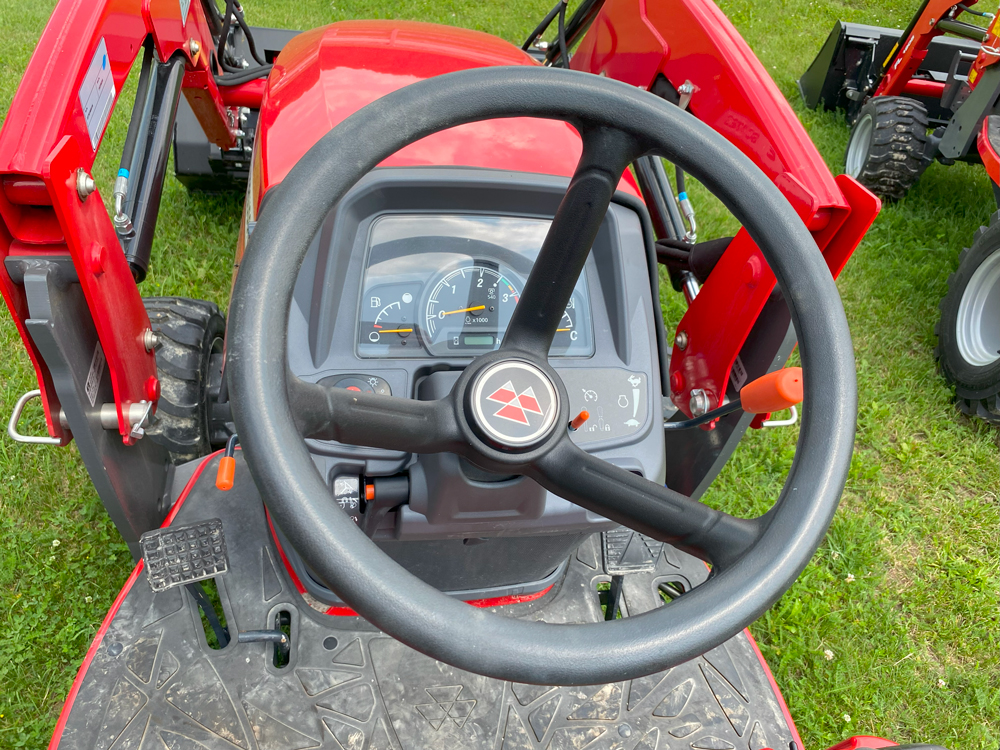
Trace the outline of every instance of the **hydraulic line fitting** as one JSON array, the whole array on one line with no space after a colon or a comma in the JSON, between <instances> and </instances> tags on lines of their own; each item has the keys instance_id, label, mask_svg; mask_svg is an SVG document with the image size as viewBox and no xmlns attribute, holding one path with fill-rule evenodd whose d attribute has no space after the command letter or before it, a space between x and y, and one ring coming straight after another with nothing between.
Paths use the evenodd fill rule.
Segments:
<instances>
[{"instance_id":1,"label":"hydraulic line fitting","mask_svg":"<svg viewBox=\"0 0 1000 750\"><path fill-rule=\"evenodd\" d=\"M118 234L124 237L130 236L135 232L130 217L124 212L124 206L127 193L129 172L126 168L120 168L114 184L114 189L113 193L115 214L112 220Z\"/></svg>"}]
</instances>

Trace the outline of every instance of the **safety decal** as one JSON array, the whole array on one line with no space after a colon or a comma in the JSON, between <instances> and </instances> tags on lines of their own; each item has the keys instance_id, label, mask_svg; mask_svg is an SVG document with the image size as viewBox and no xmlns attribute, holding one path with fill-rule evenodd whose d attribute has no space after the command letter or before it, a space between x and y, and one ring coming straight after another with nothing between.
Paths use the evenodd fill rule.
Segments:
<instances>
[{"instance_id":1,"label":"safety decal","mask_svg":"<svg viewBox=\"0 0 1000 750\"><path fill-rule=\"evenodd\" d=\"M104 372L106 361L100 342L96 344L85 386L85 392L92 407L96 406L96 401L101 380Z\"/></svg>"},{"instance_id":2,"label":"safety decal","mask_svg":"<svg viewBox=\"0 0 1000 750\"><path fill-rule=\"evenodd\" d=\"M96 151L99 142L109 119L115 98L115 88L105 41L102 37L79 90L79 95L92 147Z\"/></svg>"}]
</instances>

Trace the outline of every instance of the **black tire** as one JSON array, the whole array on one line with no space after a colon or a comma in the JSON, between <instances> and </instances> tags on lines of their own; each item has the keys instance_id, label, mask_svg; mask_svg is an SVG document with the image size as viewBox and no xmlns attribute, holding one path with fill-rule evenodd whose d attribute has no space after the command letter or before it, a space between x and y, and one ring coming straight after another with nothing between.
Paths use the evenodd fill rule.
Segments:
<instances>
[{"instance_id":1,"label":"black tire","mask_svg":"<svg viewBox=\"0 0 1000 750\"><path fill-rule=\"evenodd\" d=\"M845 172L885 201L900 200L925 170L930 160L927 155L928 129L929 123L926 109L919 101L904 97L886 97L873 97L861 107L852 129L844 161Z\"/></svg>"},{"instance_id":2,"label":"black tire","mask_svg":"<svg viewBox=\"0 0 1000 750\"><path fill-rule=\"evenodd\" d=\"M982 227L977 231L972 247L963 249L958 268L948 279L949 291L940 304L941 317L936 329L938 340L935 355L940 371L947 381L955 386L955 401L962 414L979 417L990 423L1000 425L1000 309L1000 211L991 217L990 227ZM997 348L997 358L990 361L992 349Z\"/></svg>"},{"instance_id":3,"label":"black tire","mask_svg":"<svg viewBox=\"0 0 1000 750\"><path fill-rule=\"evenodd\" d=\"M203 456L211 451L209 386L214 374L213 368L221 369L225 320L214 303L177 297L151 297L143 300L158 342L156 358L161 391L154 423L147 431L149 438L166 447L173 463L178 464Z\"/></svg>"}]
</instances>

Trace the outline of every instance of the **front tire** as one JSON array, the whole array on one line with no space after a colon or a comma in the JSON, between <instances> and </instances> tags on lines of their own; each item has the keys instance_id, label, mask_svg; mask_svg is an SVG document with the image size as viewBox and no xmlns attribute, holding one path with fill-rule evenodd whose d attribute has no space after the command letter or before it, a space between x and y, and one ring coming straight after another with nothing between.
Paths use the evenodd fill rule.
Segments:
<instances>
[{"instance_id":1,"label":"front tire","mask_svg":"<svg viewBox=\"0 0 1000 750\"><path fill-rule=\"evenodd\" d=\"M893 201L901 199L922 174L929 162L926 156L928 120L927 112L922 104L910 97L873 97L861 107L852 129L845 156L845 173L855 178L863 185L884 200Z\"/></svg>"},{"instance_id":2,"label":"front tire","mask_svg":"<svg viewBox=\"0 0 1000 750\"><path fill-rule=\"evenodd\" d=\"M217 306L211 302L175 297L150 297L143 300L158 342L156 354L157 372L161 390L154 422L147 431L149 438L167 448L172 463L180 464L208 454L212 449L210 426L210 403L208 392L214 369L221 369L225 321Z\"/></svg>"},{"instance_id":3,"label":"front tire","mask_svg":"<svg viewBox=\"0 0 1000 750\"><path fill-rule=\"evenodd\" d=\"M948 278L949 291L940 304L941 318L937 327L938 343L935 353L941 374L955 386L957 407L965 414L977 416L988 422L1000 425L1000 211L992 216L990 226L978 229L973 246L962 251L957 271Z\"/></svg>"}]
</instances>

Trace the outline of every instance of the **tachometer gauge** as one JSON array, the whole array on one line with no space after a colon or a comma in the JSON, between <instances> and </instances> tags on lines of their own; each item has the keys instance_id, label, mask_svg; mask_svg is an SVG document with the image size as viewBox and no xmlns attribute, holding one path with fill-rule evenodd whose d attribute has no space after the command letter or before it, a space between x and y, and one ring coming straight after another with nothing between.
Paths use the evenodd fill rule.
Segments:
<instances>
[{"instance_id":1,"label":"tachometer gauge","mask_svg":"<svg viewBox=\"0 0 1000 750\"><path fill-rule=\"evenodd\" d=\"M451 271L434 286L427 301L424 319L424 332L429 346L435 354L444 354L450 351L489 351L497 348L508 325L520 295L516 286L496 263L478 262Z\"/></svg>"}]
</instances>

